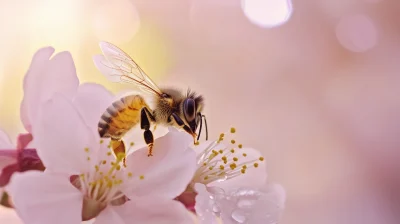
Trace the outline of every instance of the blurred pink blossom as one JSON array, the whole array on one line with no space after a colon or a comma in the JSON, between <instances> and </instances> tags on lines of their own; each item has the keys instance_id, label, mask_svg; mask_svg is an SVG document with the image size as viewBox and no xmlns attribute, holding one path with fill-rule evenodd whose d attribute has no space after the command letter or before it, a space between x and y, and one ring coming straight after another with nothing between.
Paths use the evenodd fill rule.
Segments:
<instances>
[{"instance_id":1,"label":"blurred pink blossom","mask_svg":"<svg viewBox=\"0 0 400 224\"><path fill-rule=\"evenodd\" d=\"M0 129L0 205L11 207L13 206L7 194L3 189L9 182L12 175L16 172L24 172L28 170L38 170L42 171L45 169L40 159L37 154L35 149L29 149L25 148L33 138L30 134L22 134L18 136L17 147L14 147L6 133Z\"/></svg>"},{"instance_id":2,"label":"blurred pink blossom","mask_svg":"<svg viewBox=\"0 0 400 224\"><path fill-rule=\"evenodd\" d=\"M35 144L46 168L46 172L31 171L14 175L10 184L7 188L13 198L18 213L25 223L79 223L83 220L89 220L96 217L95 223L125 223L129 221L157 223L187 223L191 221L184 207L178 202L171 200L182 192L192 177L195 170L195 154L188 146L192 139L187 134L176 131L171 131L165 136L156 140L153 157L147 158L147 146L136 151L126 157L126 167L122 163L122 157L115 158L109 149L107 142L96 134L93 126L88 125L78 109L79 105L75 105L66 97L59 93L39 107L39 115L32 125L32 130L35 134ZM86 107L85 114L90 117L99 112L98 108Z\"/></svg>"}]
</instances>

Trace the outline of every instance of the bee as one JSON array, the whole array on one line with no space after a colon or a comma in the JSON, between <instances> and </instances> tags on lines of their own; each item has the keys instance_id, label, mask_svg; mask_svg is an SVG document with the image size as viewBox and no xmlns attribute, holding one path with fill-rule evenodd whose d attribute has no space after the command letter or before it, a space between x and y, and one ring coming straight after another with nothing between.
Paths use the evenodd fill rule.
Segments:
<instances>
[{"instance_id":1,"label":"bee","mask_svg":"<svg viewBox=\"0 0 400 224\"><path fill-rule=\"evenodd\" d=\"M125 147L122 140L123 136L130 130L140 124L140 128L144 131L143 136L148 148L148 156L152 156L154 143L154 138L151 130L151 125L162 124L168 126L173 126L179 129L182 129L192 136L195 144L200 137L204 118L206 137L208 141L208 130L206 118L202 113L204 106L204 98L188 89L186 93L170 88L159 88L131 57L122 50L111 43L101 41L99 45L104 55L94 55L94 61L96 66L110 81L127 83L132 84L142 90L142 93L149 93L155 103L154 108L150 108L145 99L141 94L134 94L122 97L111 104L102 115L98 124L98 130L100 137L107 138L111 138L111 145L116 155L119 152L125 152Z\"/></svg>"}]
</instances>

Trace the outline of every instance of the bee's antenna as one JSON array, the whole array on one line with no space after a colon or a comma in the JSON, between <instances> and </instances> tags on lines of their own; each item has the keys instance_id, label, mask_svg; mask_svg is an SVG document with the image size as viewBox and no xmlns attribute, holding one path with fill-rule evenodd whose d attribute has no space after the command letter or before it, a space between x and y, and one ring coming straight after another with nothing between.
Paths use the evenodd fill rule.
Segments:
<instances>
[{"instance_id":1,"label":"bee's antenna","mask_svg":"<svg viewBox=\"0 0 400 224\"><path fill-rule=\"evenodd\" d=\"M205 115L201 115L202 117L203 118L204 118L206 133L206 140L208 140L208 128L207 124L206 117Z\"/></svg>"},{"instance_id":2,"label":"bee's antenna","mask_svg":"<svg viewBox=\"0 0 400 224\"><path fill-rule=\"evenodd\" d=\"M198 137L197 138L197 142L199 139L201 134L202 126L202 117L201 113L197 113L199 114L197 115L199 119L200 124Z\"/></svg>"}]
</instances>

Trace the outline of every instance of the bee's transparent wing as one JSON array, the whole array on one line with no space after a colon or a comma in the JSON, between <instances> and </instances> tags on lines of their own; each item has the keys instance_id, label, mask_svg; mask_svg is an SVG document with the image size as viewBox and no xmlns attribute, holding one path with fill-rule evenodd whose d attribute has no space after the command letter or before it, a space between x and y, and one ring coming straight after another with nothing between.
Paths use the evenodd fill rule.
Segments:
<instances>
[{"instance_id":1,"label":"bee's transparent wing","mask_svg":"<svg viewBox=\"0 0 400 224\"><path fill-rule=\"evenodd\" d=\"M97 55L93 57L95 65L110 81L115 82L123 82L133 84L140 88L141 90L158 95L162 94L161 90L158 87L145 73L140 67L137 63L135 63L131 57L123 51L114 45L110 43L106 42L100 42L100 47L104 55Z\"/></svg>"}]
</instances>

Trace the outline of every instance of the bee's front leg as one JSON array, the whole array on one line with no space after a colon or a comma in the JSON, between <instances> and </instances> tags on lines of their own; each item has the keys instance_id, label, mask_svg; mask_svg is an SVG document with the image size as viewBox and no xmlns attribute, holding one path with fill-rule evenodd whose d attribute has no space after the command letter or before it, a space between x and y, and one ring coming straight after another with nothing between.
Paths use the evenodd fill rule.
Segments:
<instances>
[{"instance_id":1,"label":"bee's front leg","mask_svg":"<svg viewBox=\"0 0 400 224\"><path fill-rule=\"evenodd\" d=\"M180 126L188 133L194 138L194 143L196 144L197 141L196 140L197 134L192 131L183 121L176 113L173 113L171 116L179 126Z\"/></svg>"},{"instance_id":2,"label":"bee's front leg","mask_svg":"<svg viewBox=\"0 0 400 224\"><path fill-rule=\"evenodd\" d=\"M150 129L150 120L153 121L155 121L155 119L151 112L150 112L148 108L144 107L143 107L141 111L141 120L140 118L141 125L141 129L143 129L145 130L143 136L144 134L144 139L146 143L148 146L148 156L152 156L152 151L154 143L154 138L152 133Z\"/></svg>"}]
</instances>

